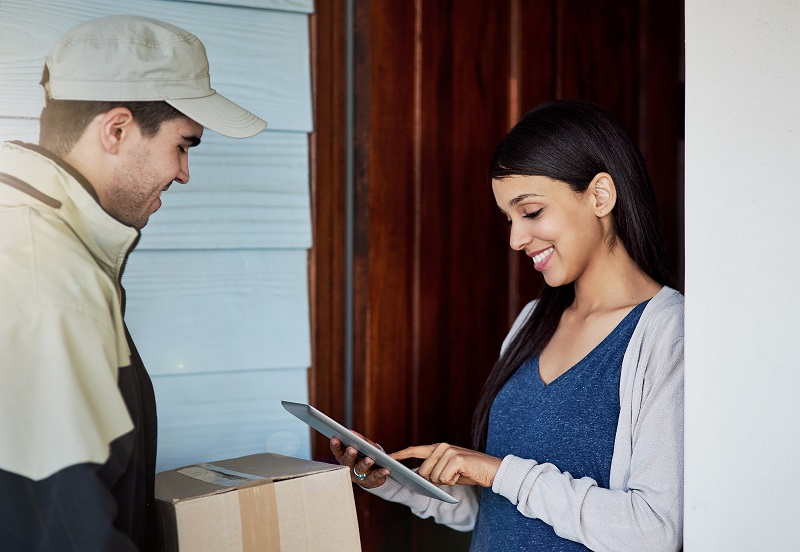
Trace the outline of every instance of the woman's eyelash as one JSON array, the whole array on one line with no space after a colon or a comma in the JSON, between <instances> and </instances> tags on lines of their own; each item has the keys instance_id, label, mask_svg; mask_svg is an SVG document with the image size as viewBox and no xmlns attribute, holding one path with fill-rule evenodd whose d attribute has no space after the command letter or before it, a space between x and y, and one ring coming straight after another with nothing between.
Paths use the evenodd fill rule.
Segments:
<instances>
[{"instance_id":1,"label":"woman's eyelash","mask_svg":"<svg viewBox=\"0 0 800 552\"><path fill-rule=\"evenodd\" d=\"M523 215L523 218L534 220L538 218L544 209L542 208L536 211L529 213ZM511 226L512 224L512 219L508 218L507 218L505 222L506 226Z\"/></svg>"}]
</instances>

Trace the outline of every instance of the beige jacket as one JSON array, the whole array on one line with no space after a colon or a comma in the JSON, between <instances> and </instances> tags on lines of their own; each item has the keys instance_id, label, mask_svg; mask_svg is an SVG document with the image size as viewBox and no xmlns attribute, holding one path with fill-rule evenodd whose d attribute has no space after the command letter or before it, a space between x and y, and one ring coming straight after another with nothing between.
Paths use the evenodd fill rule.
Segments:
<instances>
[{"instance_id":1,"label":"beige jacket","mask_svg":"<svg viewBox=\"0 0 800 552\"><path fill-rule=\"evenodd\" d=\"M114 220L76 179L47 157L14 143L2 143L0 149L0 329L0 468L38 481L68 466L88 462L104 463L109 455L109 443L134 428L118 387L118 368L129 364L129 349L126 342L121 309L120 270L139 232Z\"/></svg>"}]
</instances>

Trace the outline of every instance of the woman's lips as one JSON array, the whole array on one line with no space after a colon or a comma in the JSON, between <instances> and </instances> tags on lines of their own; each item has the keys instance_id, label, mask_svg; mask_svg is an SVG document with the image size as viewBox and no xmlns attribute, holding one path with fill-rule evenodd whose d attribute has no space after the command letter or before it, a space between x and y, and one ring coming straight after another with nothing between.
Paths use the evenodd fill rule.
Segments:
<instances>
[{"instance_id":1,"label":"woman's lips","mask_svg":"<svg viewBox=\"0 0 800 552\"><path fill-rule=\"evenodd\" d=\"M543 270L551 256L554 251L554 247L552 246L544 250L531 256L531 258L534 264L534 268L539 271Z\"/></svg>"}]
</instances>

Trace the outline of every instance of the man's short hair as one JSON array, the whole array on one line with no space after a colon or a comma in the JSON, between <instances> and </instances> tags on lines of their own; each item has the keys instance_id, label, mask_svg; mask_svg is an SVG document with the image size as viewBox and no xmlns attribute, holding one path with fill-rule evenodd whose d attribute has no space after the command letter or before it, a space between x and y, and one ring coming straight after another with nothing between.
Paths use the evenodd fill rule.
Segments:
<instances>
[{"instance_id":1,"label":"man's short hair","mask_svg":"<svg viewBox=\"0 0 800 552\"><path fill-rule=\"evenodd\" d=\"M119 102L107 101L58 100L49 99L41 114L39 144L59 156L63 157L69 154L77 143L91 121L97 116L117 107L123 107L130 110L143 135L147 137L154 137L158 132L162 123L176 118L185 117L181 112L164 101Z\"/></svg>"}]
</instances>

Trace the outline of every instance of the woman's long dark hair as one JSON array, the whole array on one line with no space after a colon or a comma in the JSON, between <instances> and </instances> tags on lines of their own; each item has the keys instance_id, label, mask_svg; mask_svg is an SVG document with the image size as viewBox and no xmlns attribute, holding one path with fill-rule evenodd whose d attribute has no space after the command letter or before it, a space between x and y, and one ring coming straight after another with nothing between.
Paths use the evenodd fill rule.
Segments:
<instances>
[{"instance_id":1,"label":"woman's long dark hair","mask_svg":"<svg viewBox=\"0 0 800 552\"><path fill-rule=\"evenodd\" d=\"M612 176L617 192L617 201L612 213L613 228L618 239L641 270L662 285L676 287L676 278L669 262L661 230L653 189L641 154L619 123L606 111L589 101L559 100L540 105L526 114L508 133L495 151L490 168L491 179L501 179L512 176L543 176L563 182L576 192L584 192L598 173L605 172ZM574 287L572 283L557 287L545 287L535 308L494 366L485 385L473 419L473 448L485 451L490 409L495 398L504 385L522 363L540 353L553 335L565 310L574 301Z\"/></svg>"}]
</instances>

